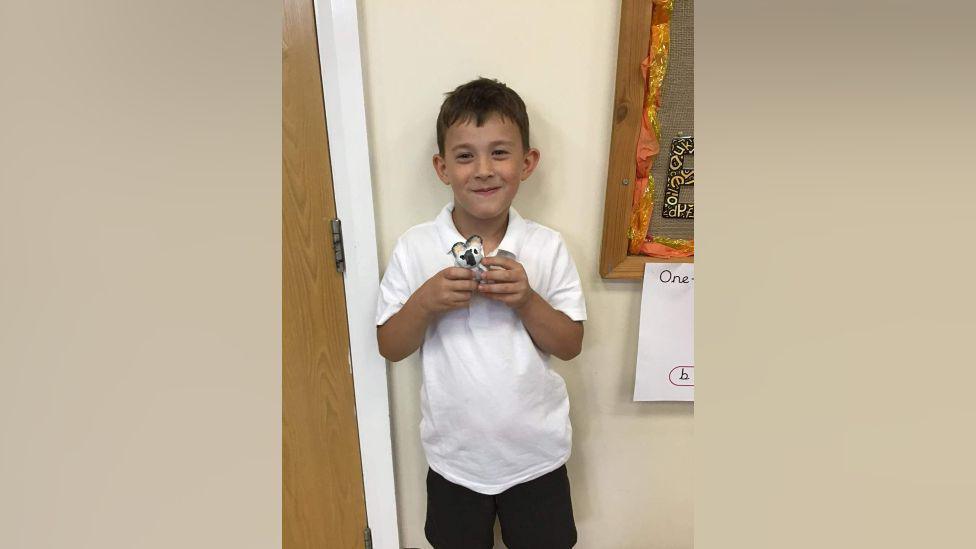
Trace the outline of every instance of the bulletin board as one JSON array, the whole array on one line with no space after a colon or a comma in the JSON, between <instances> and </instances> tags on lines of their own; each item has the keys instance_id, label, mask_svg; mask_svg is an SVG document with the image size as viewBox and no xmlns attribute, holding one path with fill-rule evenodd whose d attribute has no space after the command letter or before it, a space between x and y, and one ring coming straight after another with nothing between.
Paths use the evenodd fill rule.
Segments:
<instances>
[{"instance_id":1,"label":"bulletin board","mask_svg":"<svg viewBox=\"0 0 976 549\"><path fill-rule=\"evenodd\" d=\"M612 279L641 279L647 262L689 263L694 262L694 51L693 0L622 0L613 111L600 265L601 277Z\"/></svg>"}]
</instances>

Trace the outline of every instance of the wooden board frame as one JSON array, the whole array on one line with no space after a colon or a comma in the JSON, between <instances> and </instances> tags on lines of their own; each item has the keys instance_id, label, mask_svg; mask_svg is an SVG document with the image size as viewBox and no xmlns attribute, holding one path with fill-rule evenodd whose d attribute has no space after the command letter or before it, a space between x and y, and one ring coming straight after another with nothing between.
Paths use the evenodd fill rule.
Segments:
<instances>
[{"instance_id":1,"label":"wooden board frame","mask_svg":"<svg viewBox=\"0 0 976 549\"><path fill-rule=\"evenodd\" d=\"M621 0L619 36L610 151L606 187L603 234L599 270L602 278L642 280L645 264L650 262L669 263L693 263L695 258L662 259L639 255L629 255L627 235L632 208L632 199L636 170L635 154L643 109L645 82L639 66L647 55L650 36L651 12L649 0Z\"/></svg>"}]
</instances>

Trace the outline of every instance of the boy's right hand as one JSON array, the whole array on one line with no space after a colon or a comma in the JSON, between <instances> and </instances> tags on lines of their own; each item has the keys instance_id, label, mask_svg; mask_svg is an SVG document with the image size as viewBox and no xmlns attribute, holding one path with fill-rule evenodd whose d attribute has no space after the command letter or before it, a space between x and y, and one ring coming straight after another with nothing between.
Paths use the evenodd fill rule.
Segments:
<instances>
[{"instance_id":1,"label":"boy's right hand","mask_svg":"<svg viewBox=\"0 0 976 549\"><path fill-rule=\"evenodd\" d=\"M418 304L428 315L432 315L468 306L472 296L478 285L473 271L459 267L449 267L439 272L426 281L417 291Z\"/></svg>"}]
</instances>

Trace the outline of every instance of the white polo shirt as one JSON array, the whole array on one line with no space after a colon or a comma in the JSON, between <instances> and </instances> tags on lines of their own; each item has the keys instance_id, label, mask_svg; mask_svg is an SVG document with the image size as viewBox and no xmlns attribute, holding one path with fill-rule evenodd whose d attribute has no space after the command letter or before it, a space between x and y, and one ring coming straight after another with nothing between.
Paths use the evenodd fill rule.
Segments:
<instances>
[{"instance_id":1,"label":"white polo shirt","mask_svg":"<svg viewBox=\"0 0 976 549\"><path fill-rule=\"evenodd\" d=\"M569 417L569 402L564 380L549 367L549 355L537 348L517 315L504 304L475 294L469 307L443 313L429 325L422 348L421 439L430 468L452 482L484 494L495 494L553 471L566 462L570 456L572 428ZM585 305L577 269L559 233L542 225L524 219L511 207L506 233L498 248L512 253L525 269L531 288L555 308L578 322L586 319ZM453 202L448 204L433 221L412 227L399 238L380 286L376 323L381 326L403 306L410 296L433 275L455 263L450 246L464 240L452 221Z\"/></svg>"}]
</instances>

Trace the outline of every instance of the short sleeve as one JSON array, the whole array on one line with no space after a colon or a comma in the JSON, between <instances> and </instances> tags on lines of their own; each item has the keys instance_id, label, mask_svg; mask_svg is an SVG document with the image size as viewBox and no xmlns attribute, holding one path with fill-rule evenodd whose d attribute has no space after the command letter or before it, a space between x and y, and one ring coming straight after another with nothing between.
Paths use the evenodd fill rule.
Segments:
<instances>
[{"instance_id":1,"label":"short sleeve","mask_svg":"<svg viewBox=\"0 0 976 549\"><path fill-rule=\"evenodd\" d=\"M406 253L402 241L398 241L391 256L391 258L380 284L377 303L376 325L381 326L401 309L409 298L411 294L405 270L404 254Z\"/></svg>"},{"instance_id":2,"label":"short sleeve","mask_svg":"<svg viewBox=\"0 0 976 549\"><path fill-rule=\"evenodd\" d=\"M550 274L548 287L545 297L547 301L553 308L562 312L575 321L583 321L587 319L585 303L578 271L565 243L560 235L553 255L552 270Z\"/></svg>"}]
</instances>

